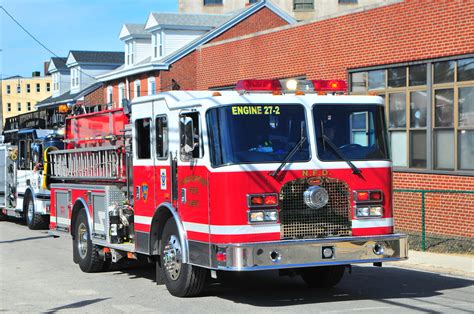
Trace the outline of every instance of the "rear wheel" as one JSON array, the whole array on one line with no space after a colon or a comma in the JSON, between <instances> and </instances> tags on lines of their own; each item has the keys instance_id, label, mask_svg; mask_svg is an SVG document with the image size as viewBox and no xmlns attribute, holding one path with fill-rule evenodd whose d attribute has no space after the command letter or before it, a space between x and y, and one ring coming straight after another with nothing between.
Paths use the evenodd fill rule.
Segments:
<instances>
[{"instance_id":1,"label":"rear wheel","mask_svg":"<svg viewBox=\"0 0 474 314\"><path fill-rule=\"evenodd\" d=\"M345 265L339 265L337 266L313 267L309 268L305 268L301 270L301 275L303 279L310 287L317 288L329 288L334 286L338 284L341 280L344 274L345 270Z\"/></svg>"},{"instance_id":2,"label":"rear wheel","mask_svg":"<svg viewBox=\"0 0 474 314\"><path fill-rule=\"evenodd\" d=\"M27 194L25 198L24 214L26 223L29 229L35 230L38 229L46 228L47 224L47 220L46 217L40 214L36 213L35 208L33 197L32 198L31 194Z\"/></svg>"},{"instance_id":3,"label":"rear wheel","mask_svg":"<svg viewBox=\"0 0 474 314\"><path fill-rule=\"evenodd\" d=\"M76 223L74 229L74 234L73 247L76 258L77 256L77 261L82 271L87 272L96 272L104 270L104 259L99 255L100 247L92 244L89 227L86 214L82 209L77 218Z\"/></svg>"},{"instance_id":4,"label":"rear wheel","mask_svg":"<svg viewBox=\"0 0 474 314\"><path fill-rule=\"evenodd\" d=\"M173 220L169 219L164 228L161 246L160 263L157 267L160 266L163 276L161 277L157 276L157 282L163 280L169 292L173 295L179 297L190 297L199 295L204 290L208 276L208 272L206 269L184 263L182 259L182 244L180 241L178 230Z\"/></svg>"}]
</instances>

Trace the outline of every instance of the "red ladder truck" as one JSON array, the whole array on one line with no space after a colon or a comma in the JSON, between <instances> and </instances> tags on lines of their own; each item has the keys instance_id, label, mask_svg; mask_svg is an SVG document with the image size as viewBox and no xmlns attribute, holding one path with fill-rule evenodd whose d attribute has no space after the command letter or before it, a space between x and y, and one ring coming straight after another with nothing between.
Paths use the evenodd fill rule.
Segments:
<instances>
[{"instance_id":1,"label":"red ladder truck","mask_svg":"<svg viewBox=\"0 0 474 314\"><path fill-rule=\"evenodd\" d=\"M389 156L383 101L380 97L338 95L347 88L344 81L246 80L238 82L235 91L173 91L137 98L122 109L69 117L66 124L66 149L50 152L48 159L51 169L51 229L53 233L67 232L73 236L73 260L86 272L95 272L120 259L145 257L157 263L157 283L164 283L171 294L178 296L192 296L201 293L209 277L214 277L221 271L253 271L279 269L283 273L299 274L310 286L327 287L338 284L349 264L372 263L377 266L383 262L407 259L407 236L394 233L392 202L392 166Z\"/></svg>"}]
</instances>

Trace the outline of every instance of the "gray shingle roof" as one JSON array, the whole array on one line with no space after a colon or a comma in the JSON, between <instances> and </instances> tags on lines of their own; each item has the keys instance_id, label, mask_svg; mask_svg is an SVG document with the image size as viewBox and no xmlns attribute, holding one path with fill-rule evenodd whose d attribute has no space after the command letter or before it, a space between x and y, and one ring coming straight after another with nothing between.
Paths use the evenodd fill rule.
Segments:
<instances>
[{"instance_id":1,"label":"gray shingle roof","mask_svg":"<svg viewBox=\"0 0 474 314\"><path fill-rule=\"evenodd\" d=\"M234 16L231 14L195 14L173 13L169 13L153 12L152 15L157 20L159 25L176 25L187 26L210 27L216 27L222 24Z\"/></svg>"},{"instance_id":2,"label":"gray shingle roof","mask_svg":"<svg viewBox=\"0 0 474 314\"><path fill-rule=\"evenodd\" d=\"M101 87L103 84L99 82L100 83L95 83L91 85L76 93L71 93L71 91L66 92L63 94L57 97L53 97L51 96L41 101L36 104L36 108L40 108L51 107L61 103L65 103L71 101L75 101L81 97Z\"/></svg>"},{"instance_id":3,"label":"gray shingle roof","mask_svg":"<svg viewBox=\"0 0 474 314\"><path fill-rule=\"evenodd\" d=\"M124 25L132 36L135 35L145 35L149 36L151 34L146 31L145 30L145 24L136 24L126 23Z\"/></svg>"},{"instance_id":4,"label":"gray shingle roof","mask_svg":"<svg viewBox=\"0 0 474 314\"><path fill-rule=\"evenodd\" d=\"M120 52L98 51L79 51L71 50L70 52L78 63L103 63L116 64L120 64L124 63L124 56L125 58L124 52Z\"/></svg>"},{"instance_id":5,"label":"gray shingle roof","mask_svg":"<svg viewBox=\"0 0 474 314\"><path fill-rule=\"evenodd\" d=\"M66 66L67 58L59 57L52 57L51 60L52 63L54 64L55 68L59 70L68 69L67 64Z\"/></svg>"}]
</instances>

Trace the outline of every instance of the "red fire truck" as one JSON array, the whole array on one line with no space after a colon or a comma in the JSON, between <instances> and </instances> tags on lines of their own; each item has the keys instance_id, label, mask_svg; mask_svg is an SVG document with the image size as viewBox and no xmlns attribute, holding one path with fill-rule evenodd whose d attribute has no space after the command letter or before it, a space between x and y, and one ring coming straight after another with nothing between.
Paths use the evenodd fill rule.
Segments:
<instances>
[{"instance_id":1,"label":"red fire truck","mask_svg":"<svg viewBox=\"0 0 474 314\"><path fill-rule=\"evenodd\" d=\"M347 88L344 81L245 80L238 83L235 91L173 91L137 98L126 108L69 117L66 124L66 149L49 153L51 200L51 229L53 233L69 232L73 240L73 259L84 272L100 271L119 259L146 257L157 264L157 282L165 284L170 293L176 296L192 296L201 293L209 276L215 278L222 271L252 271L278 269L284 274L299 274L310 286L327 287L337 284L350 264L369 263L379 266L383 262L407 259L407 236L394 233L392 206L392 176L384 114L384 101L381 97L338 95Z\"/></svg>"}]
</instances>

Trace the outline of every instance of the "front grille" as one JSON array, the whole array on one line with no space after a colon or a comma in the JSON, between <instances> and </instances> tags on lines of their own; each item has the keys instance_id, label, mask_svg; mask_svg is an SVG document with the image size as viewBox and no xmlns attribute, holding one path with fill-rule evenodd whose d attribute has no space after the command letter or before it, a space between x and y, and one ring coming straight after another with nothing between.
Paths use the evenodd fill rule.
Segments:
<instances>
[{"instance_id":1,"label":"front grille","mask_svg":"<svg viewBox=\"0 0 474 314\"><path fill-rule=\"evenodd\" d=\"M336 179L324 178L305 178L288 182L282 188L280 192L280 212L281 234L282 239L302 239L317 238L335 236L346 236L351 235L350 204L350 196L347 184ZM303 193L307 190L310 185L308 181L314 182L319 181L319 185L327 190L329 197L328 203L323 207L319 209L312 209L305 204L303 198Z\"/></svg>"}]
</instances>

